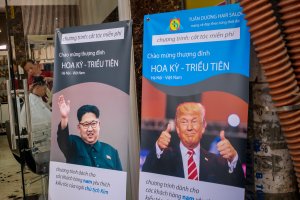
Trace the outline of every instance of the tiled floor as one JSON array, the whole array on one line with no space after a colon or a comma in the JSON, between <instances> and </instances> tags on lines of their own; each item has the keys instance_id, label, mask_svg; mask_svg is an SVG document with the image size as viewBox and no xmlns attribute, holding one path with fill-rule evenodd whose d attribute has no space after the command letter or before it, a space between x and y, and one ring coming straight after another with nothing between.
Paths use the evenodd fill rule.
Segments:
<instances>
[{"instance_id":1,"label":"tiled floor","mask_svg":"<svg viewBox=\"0 0 300 200\"><path fill-rule=\"evenodd\" d=\"M21 176L21 171L20 164L16 161L11 152L8 145L7 136L5 135L0 135L0 200L12 200L23 199L22 185ZM30 200L36 199L43 200L47 199L41 195L43 190L43 181L44 179L44 183L46 179L45 177L42 181L41 176L35 174L31 172L25 167L25 188L27 198L25 199Z\"/></svg>"}]
</instances>

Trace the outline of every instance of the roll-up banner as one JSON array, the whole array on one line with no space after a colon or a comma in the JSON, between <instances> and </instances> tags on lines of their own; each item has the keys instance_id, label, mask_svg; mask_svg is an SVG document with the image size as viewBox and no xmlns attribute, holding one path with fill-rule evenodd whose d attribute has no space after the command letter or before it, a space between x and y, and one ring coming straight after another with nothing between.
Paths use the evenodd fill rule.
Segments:
<instances>
[{"instance_id":1,"label":"roll-up banner","mask_svg":"<svg viewBox=\"0 0 300 200\"><path fill-rule=\"evenodd\" d=\"M248 101L249 55L249 33L239 4L229 5L149 15L144 17L143 76L143 81L141 123L140 179L139 198L147 200L160 199L176 200L180 199L191 200L225 199L236 200L244 199L244 188L245 174Z\"/></svg>"},{"instance_id":2,"label":"roll-up banner","mask_svg":"<svg viewBox=\"0 0 300 200\"><path fill-rule=\"evenodd\" d=\"M128 21L57 29L55 44L55 60L52 115L51 148L49 188L49 200L74 199L104 200L111 199L126 199L126 188L128 140L128 133L130 121L129 100L130 60L132 40L132 21Z\"/></svg>"}]
</instances>

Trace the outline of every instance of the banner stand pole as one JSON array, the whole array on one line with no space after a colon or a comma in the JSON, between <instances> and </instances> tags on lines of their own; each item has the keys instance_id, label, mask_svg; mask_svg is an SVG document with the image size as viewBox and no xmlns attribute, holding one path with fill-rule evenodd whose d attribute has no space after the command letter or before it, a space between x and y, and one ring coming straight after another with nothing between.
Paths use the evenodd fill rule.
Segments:
<instances>
[{"instance_id":1,"label":"banner stand pole","mask_svg":"<svg viewBox=\"0 0 300 200\"><path fill-rule=\"evenodd\" d=\"M136 79L134 63L134 57L133 44L132 42L131 55L130 81L130 110L131 122L129 127L128 152L128 157L129 161L128 164L128 168L127 191L127 199L138 200L138 193L136 192L136 188L139 188L139 182L138 184L139 176L139 165L140 137L138 125L138 111L137 106L136 83ZM118 7L119 21L130 20L131 18L130 0L118 0Z\"/></svg>"}]
</instances>

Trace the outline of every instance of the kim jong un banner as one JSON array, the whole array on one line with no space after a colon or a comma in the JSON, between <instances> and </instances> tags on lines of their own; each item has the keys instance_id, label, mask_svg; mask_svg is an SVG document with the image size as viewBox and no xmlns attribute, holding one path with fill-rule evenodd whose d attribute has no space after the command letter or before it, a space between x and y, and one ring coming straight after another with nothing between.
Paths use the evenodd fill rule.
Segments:
<instances>
[{"instance_id":1,"label":"kim jong un banner","mask_svg":"<svg viewBox=\"0 0 300 200\"><path fill-rule=\"evenodd\" d=\"M49 200L74 199L104 200L109 199L126 199L126 188L128 141L130 118L129 113L129 89L131 44L132 32L132 21L110 23L66 28L56 30L55 51L55 60L52 115L51 148L49 190Z\"/></svg>"},{"instance_id":2,"label":"kim jong un banner","mask_svg":"<svg viewBox=\"0 0 300 200\"><path fill-rule=\"evenodd\" d=\"M244 185L246 170L246 146L248 107L249 50L249 35L241 8L238 4L224 6L212 7L149 15L144 16L143 79L141 124L140 179L139 197L146 200L161 199L176 200L180 199L191 200L226 199L237 200L244 199Z\"/></svg>"}]
</instances>

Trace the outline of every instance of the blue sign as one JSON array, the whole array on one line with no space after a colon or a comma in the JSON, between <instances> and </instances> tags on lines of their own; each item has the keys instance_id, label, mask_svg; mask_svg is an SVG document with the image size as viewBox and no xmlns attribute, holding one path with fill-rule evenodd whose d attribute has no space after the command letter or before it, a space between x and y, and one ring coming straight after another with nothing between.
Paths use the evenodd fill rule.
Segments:
<instances>
[{"instance_id":1,"label":"blue sign","mask_svg":"<svg viewBox=\"0 0 300 200\"><path fill-rule=\"evenodd\" d=\"M199 82L208 81L215 81L214 77L219 76L220 78L217 84L222 85L227 83L232 76L237 76L248 81L249 73L249 34L241 7L236 3L231 5L205 8L158 14L148 15L144 17L144 35L143 58L143 76L158 87L173 86L184 86L199 85ZM164 92L171 93L169 90Z\"/></svg>"}]
</instances>

